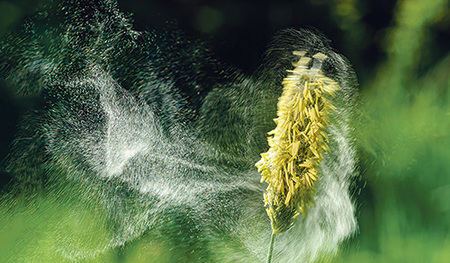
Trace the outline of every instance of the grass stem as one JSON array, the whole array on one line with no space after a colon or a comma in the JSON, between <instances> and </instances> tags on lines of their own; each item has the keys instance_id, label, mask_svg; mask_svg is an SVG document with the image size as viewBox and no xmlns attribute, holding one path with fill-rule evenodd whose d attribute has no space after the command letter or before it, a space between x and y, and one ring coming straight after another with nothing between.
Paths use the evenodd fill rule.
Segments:
<instances>
[{"instance_id":1,"label":"grass stem","mask_svg":"<svg viewBox=\"0 0 450 263\"><path fill-rule=\"evenodd\" d=\"M272 259L273 250L275 235L276 237L275 231L272 231L271 239L269 247L269 251L267 261L267 263L271 263Z\"/></svg>"}]
</instances>

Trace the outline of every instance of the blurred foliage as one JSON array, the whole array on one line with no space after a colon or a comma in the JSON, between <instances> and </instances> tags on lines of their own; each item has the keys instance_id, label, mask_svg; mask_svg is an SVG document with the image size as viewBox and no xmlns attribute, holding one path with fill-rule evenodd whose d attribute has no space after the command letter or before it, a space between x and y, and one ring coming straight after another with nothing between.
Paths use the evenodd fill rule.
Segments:
<instances>
[{"instance_id":1,"label":"blurred foliage","mask_svg":"<svg viewBox=\"0 0 450 263\"><path fill-rule=\"evenodd\" d=\"M358 208L359 233L345 244L334 262L450 262L450 73L449 31L450 23L449 1L445 0L362 1L350 0L315 1L202 1L173 0L164 2L122 1L122 9L133 13L139 30L149 26L162 26L166 20L176 18L186 31L210 36L213 47L221 59L248 72L254 70L264 49L274 32L282 28L312 25L321 29L333 40L336 48L350 58L360 78L362 92L358 117L354 123L360 155L361 181L355 183L355 202ZM83 223L83 229L76 228L80 222L75 218L63 218L67 210L95 215L95 211L86 211L73 206L73 202L54 199L50 193L39 197L36 201L22 203L22 211L8 218L8 222L0 222L0 261L8 260L14 254L22 254L21 262L64 262L63 258L50 258L56 254L49 251L59 243L60 231L69 231L79 246L101 244L105 234L95 216L88 217L93 221ZM132 244L128 244L119 251L111 251L98 258L99 262L171 262L170 241L154 241L149 233ZM16 29L26 17L50 1L0 1L0 36ZM2 129L2 158L6 153L18 116L21 110L28 107L6 91L1 90L2 123L7 123ZM24 235L32 238L22 241L23 247L9 247L14 241ZM30 222L28 218L40 218L35 222ZM230 254L235 249L230 243ZM4 205L0 212L6 213Z\"/></svg>"},{"instance_id":2,"label":"blurred foliage","mask_svg":"<svg viewBox=\"0 0 450 263\"><path fill-rule=\"evenodd\" d=\"M395 26L388 30L386 45L387 60L379 65L373 79L368 81L361 95L361 121L357 126L357 137L361 152L361 169L363 178L367 183L365 194L359 197L360 209L360 233L348 250L341 255L342 262L450 262L450 161L450 137L448 132L450 127L449 86L450 53L446 53L432 65L426 73L420 74L421 64L430 51L427 44L432 33L430 28L448 17L448 1L400 1L396 7ZM366 195L370 195L370 199L366 199Z\"/></svg>"}]
</instances>

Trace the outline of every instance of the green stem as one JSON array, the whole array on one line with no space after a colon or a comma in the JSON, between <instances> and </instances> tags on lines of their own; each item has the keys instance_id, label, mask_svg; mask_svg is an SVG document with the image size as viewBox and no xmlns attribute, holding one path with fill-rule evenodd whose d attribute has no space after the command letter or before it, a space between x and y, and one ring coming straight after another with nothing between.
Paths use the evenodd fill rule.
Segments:
<instances>
[{"instance_id":1,"label":"green stem","mask_svg":"<svg viewBox=\"0 0 450 263\"><path fill-rule=\"evenodd\" d=\"M272 259L273 250L274 242L276 234L273 230L272 232L271 239L270 243L268 256L267 261L267 263L271 263Z\"/></svg>"}]
</instances>

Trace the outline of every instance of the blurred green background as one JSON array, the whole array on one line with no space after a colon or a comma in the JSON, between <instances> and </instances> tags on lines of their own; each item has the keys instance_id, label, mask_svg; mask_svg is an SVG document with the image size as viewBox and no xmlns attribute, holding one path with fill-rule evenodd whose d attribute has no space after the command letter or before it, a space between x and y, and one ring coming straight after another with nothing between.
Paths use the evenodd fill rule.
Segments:
<instances>
[{"instance_id":1,"label":"blurred green background","mask_svg":"<svg viewBox=\"0 0 450 263\"><path fill-rule=\"evenodd\" d=\"M176 20L181 28L191 35L204 39L209 42L218 59L251 74L259 65L262 54L275 32L283 28L313 26L321 30L333 40L333 46L351 61L359 78L361 94L357 115L353 123L360 155L359 168L361 176L353 187L359 225L358 233L344 244L343 248L333 262L450 262L450 81L450 2L446 0L359 0L249 1L222 1L190 0L140 1L119 1L119 5L125 13L133 14L136 29L141 30L162 27L169 21ZM0 89L0 159L4 159L9 149L20 115L34 106L34 98L17 98L10 90ZM19 29L26 19L39 10L55 8L57 1L39 0L0 1L0 37ZM143 262L147 260L164 259L169 252L153 241L143 239L118 251L111 251L100 258L99 262ZM0 233L0 253L12 253L5 235L13 231ZM11 223L27 219L26 215L43 211L25 211L11 219ZM52 232L36 239L44 246L52 242ZM0 186L4 186L12 178L2 170L0 175ZM102 234L97 235L97 240L81 241L87 236L80 233L80 243L102 243ZM76 220L65 219L60 229L69 226L76 227ZM62 215L65 208L50 203L48 207ZM42 248L42 263L48 253ZM21 232L27 229L17 230L17 239ZM52 257L51 261L63 261Z\"/></svg>"}]
</instances>

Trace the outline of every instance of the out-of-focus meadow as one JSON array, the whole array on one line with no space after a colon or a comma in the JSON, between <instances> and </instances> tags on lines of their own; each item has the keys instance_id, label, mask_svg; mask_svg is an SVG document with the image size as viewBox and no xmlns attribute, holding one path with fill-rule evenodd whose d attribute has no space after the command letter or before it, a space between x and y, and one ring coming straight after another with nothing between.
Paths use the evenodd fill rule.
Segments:
<instances>
[{"instance_id":1,"label":"out-of-focus meadow","mask_svg":"<svg viewBox=\"0 0 450 263\"><path fill-rule=\"evenodd\" d=\"M354 66L360 82L360 97L357 115L353 123L360 158L359 163L360 177L353 188L359 226L358 233L347 241L333 262L450 262L450 48L450 9L448 0L432 0L376 1L372 0L294 1L194 1L172 0L168 1L120 1L119 5L127 12L134 13L135 25L140 30L164 25L166 20L177 19L180 26L189 33L208 39L220 60L240 68L249 73L255 70L270 38L277 30L288 27L313 26L321 30L333 40L333 46L346 56ZM170 261L172 252L168 248L174 240L153 240L150 233L145 237L118 250L96 252L96 246L102 247L108 234L96 216L96 205L91 203L92 211L78 208L69 196L53 200L50 194L24 203L23 211L0 222L0 259L14 258L20 262L64 262L58 253L50 251L61 245L90 248L94 253L102 253L97 262L159 262ZM35 103L33 97L19 98L2 84L0 94L1 127L0 158L4 159L14 135L20 115ZM36 11L54 5L49 1L23 1L0 1L0 36L4 37L9 32L17 30L27 17ZM0 182L3 187L12 179L2 170ZM70 240L58 239L65 230L71 236ZM72 211L72 217L65 217L65 211ZM32 202L42 202L38 210ZM6 213L6 207L0 207L0 213ZM229 246L230 253L236 248ZM93 222L83 222L87 218ZM17 243L24 236L28 237Z\"/></svg>"}]
</instances>

